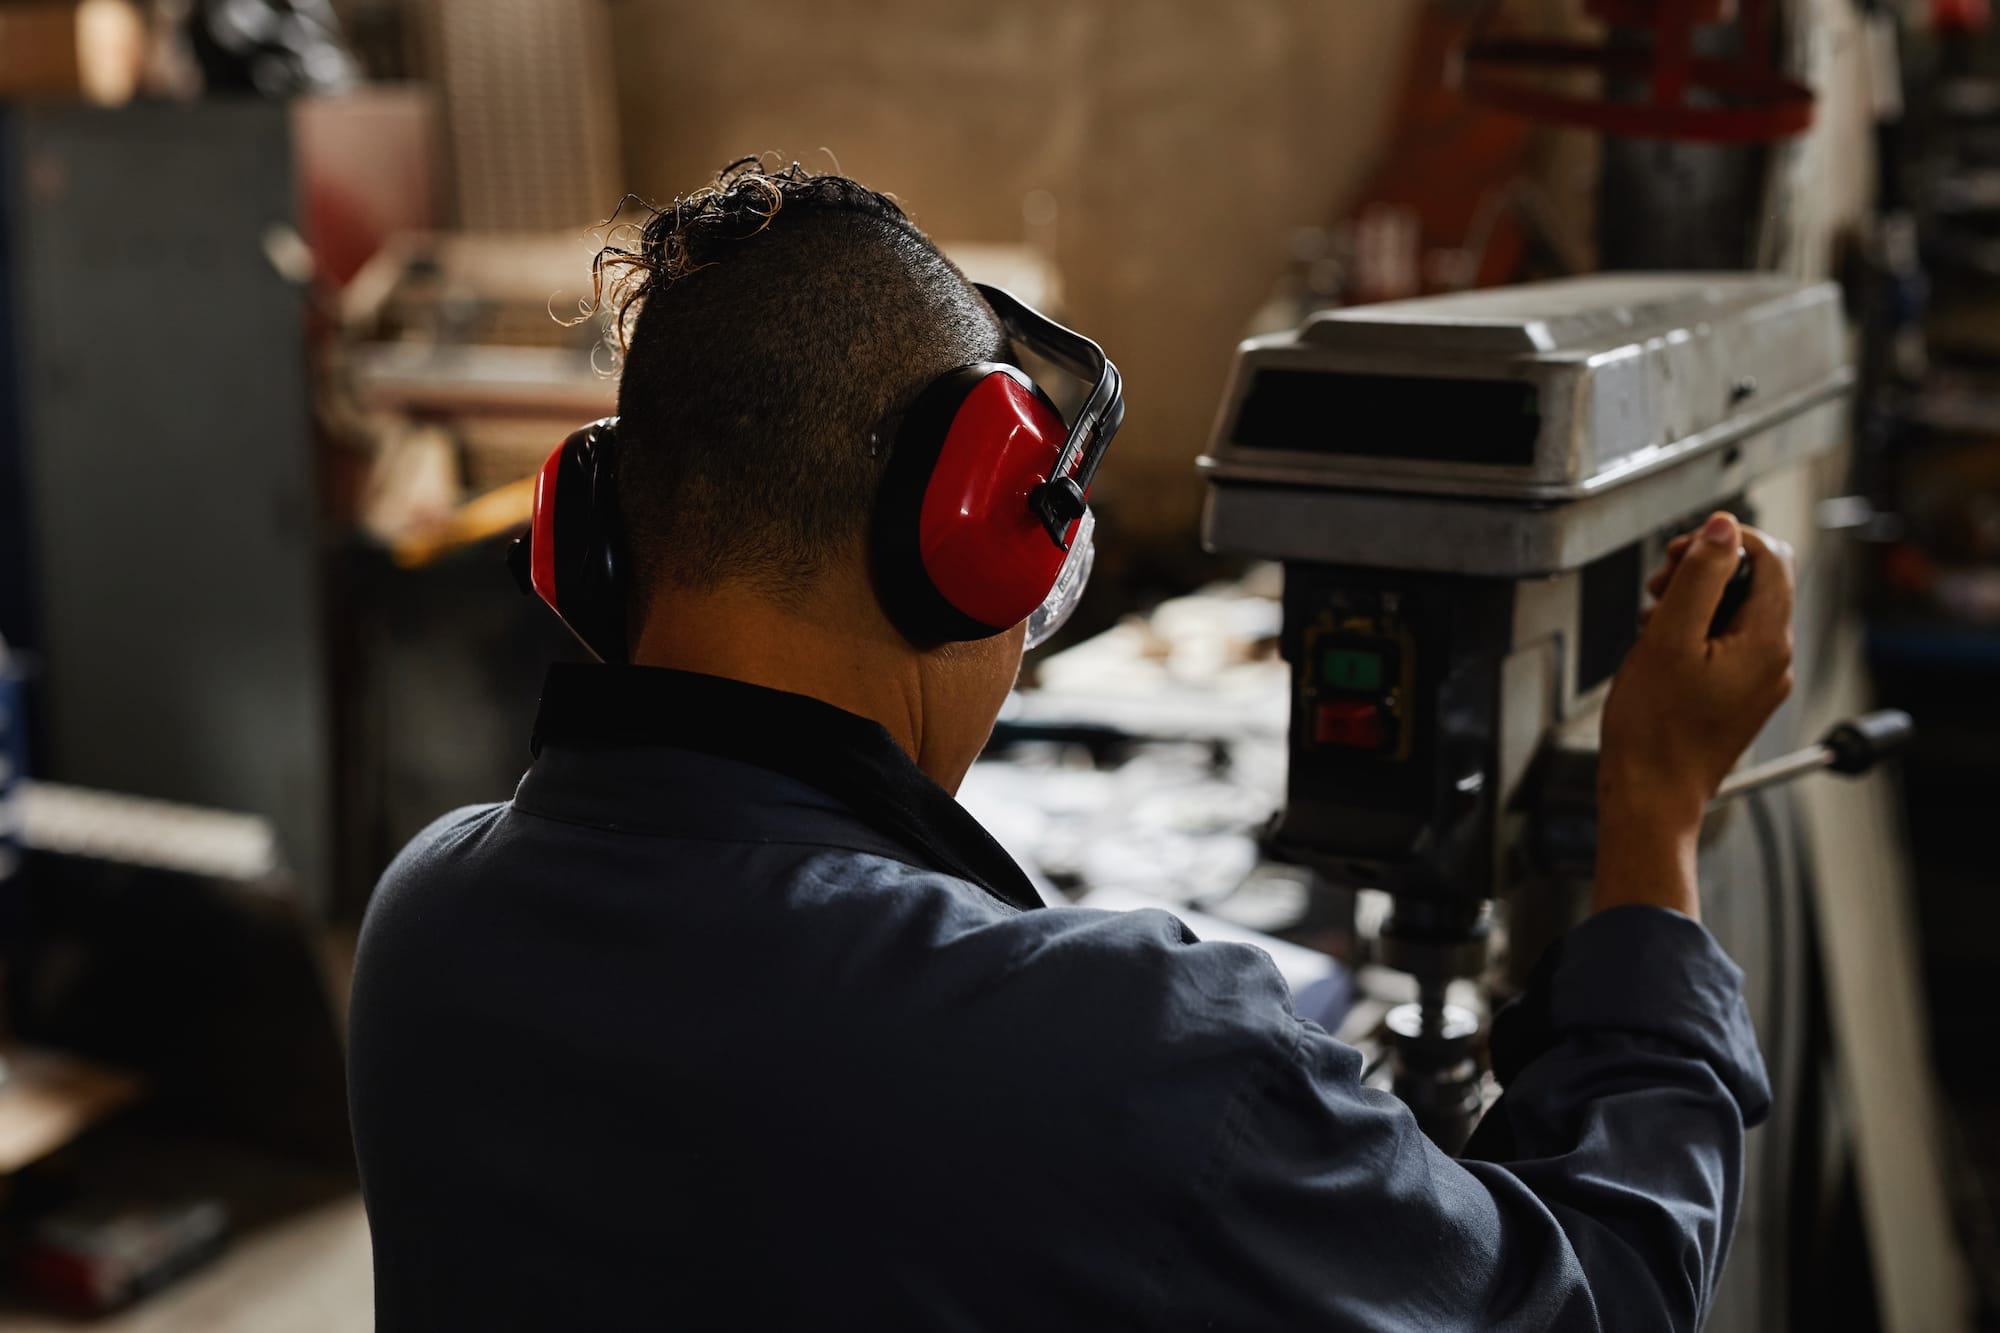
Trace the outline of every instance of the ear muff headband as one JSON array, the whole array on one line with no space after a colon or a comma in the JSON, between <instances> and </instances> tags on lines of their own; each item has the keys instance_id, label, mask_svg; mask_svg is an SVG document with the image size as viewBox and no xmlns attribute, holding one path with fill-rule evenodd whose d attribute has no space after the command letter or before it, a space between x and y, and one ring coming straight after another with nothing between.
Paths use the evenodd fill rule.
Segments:
<instances>
[{"instance_id":1,"label":"ear muff headband","mask_svg":"<svg viewBox=\"0 0 2000 1333\"><path fill-rule=\"evenodd\" d=\"M1104 454L1123 421L1122 376L1094 341L1044 316L1003 289L985 284L975 284L1001 321L1009 336L1078 378L1092 384L1092 390L1072 425L1047 480L1031 499L1051 539L1067 549L1067 534L1087 508L1085 498Z\"/></svg>"}]
</instances>

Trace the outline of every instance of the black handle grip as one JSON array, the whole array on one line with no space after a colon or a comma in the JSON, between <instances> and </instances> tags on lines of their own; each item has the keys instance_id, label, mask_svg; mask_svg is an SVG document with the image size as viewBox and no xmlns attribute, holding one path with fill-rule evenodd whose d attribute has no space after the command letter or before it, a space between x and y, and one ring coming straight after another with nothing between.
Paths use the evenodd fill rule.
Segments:
<instances>
[{"instance_id":1,"label":"black handle grip","mask_svg":"<svg viewBox=\"0 0 2000 1333\"><path fill-rule=\"evenodd\" d=\"M1914 720L1905 711L1891 709L1877 711L1840 723L1829 731L1820 743L1832 753L1827 767L1837 773L1852 775L1868 771L1882 758L1907 744L1914 734Z\"/></svg>"},{"instance_id":2,"label":"black handle grip","mask_svg":"<svg viewBox=\"0 0 2000 1333\"><path fill-rule=\"evenodd\" d=\"M1739 561L1724 591L1707 631L1708 638L1715 638L1725 632L1748 597L1751 590L1753 568L1752 559L1747 550L1739 549Z\"/></svg>"}]
</instances>

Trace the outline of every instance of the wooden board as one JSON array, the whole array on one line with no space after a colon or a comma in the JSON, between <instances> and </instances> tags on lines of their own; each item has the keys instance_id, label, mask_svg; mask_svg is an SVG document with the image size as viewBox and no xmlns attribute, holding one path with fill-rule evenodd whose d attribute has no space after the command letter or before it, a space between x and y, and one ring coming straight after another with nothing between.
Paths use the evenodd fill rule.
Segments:
<instances>
[{"instance_id":1,"label":"wooden board","mask_svg":"<svg viewBox=\"0 0 2000 1333\"><path fill-rule=\"evenodd\" d=\"M5 1059L6 1077L0 1084L0 1174L10 1174L64 1147L101 1119L138 1099L143 1086L135 1076L60 1052L8 1044L0 1046L0 1057Z\"/></svg>"}]
</instances>

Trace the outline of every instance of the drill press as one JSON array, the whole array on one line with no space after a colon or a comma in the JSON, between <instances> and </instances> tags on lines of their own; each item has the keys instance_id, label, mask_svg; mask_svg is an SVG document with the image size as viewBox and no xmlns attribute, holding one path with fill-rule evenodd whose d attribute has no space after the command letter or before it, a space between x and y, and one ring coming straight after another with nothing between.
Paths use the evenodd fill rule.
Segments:
<instances>
[{"instance_id":1,"label":"drill press","mask_svg":"<svg viewBox=\"0 0 2000 1333\"><path fill-rule=\"evenodd\" d=\"M1587 875L1595 724L1611 677L1637 633L1644 580L1669 538L1720 507L1744 511L1746 488L1761 477L1829 450L1842 438L1849 371L1837 290L1764 274L1607 275L1326 312L1292 332L1242 343L1203 466L1209 484L1203 534L1209 549L1282 561L1285 573L1282 643L1292 680L1287 799L1271 833L1275 849L1343 886L1384 890L1393 903L1377 957L1416 978L1418 999L1388 1015L1396 1089L1435 1140L1455 1151L1479 1115L1482 1037L1475 1013L1447 1002L1452 982L1486 973L1495 899L1507 902L1516 956L1566 925L1546 903L1553 880Z\"/></svg>"}]
</instances>

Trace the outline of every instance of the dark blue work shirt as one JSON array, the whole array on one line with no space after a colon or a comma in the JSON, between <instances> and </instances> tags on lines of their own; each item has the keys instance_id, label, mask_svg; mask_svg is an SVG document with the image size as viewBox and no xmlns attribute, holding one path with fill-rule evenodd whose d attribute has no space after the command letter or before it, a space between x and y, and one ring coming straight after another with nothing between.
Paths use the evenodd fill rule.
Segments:
<instances>
[{"instance_id":1,"label":"dark blue work shirt","mask_svg":"<svg viewBox=\"0 0 2000 1333\"><path fill-rule=\"evenodd\" d=\"M1726 1251L1742 1183L1743 1136L1768 1102L1736 969L1699 925L1663 909L1619 908L1578 927L1494 1032L1506 1092L1459 1161L1431 1146L1401 1103L1361 1086L1358 1053L1295 1016L1275 966L1254 947L1198 941L1168 913L1043 909L1000 848L875 725L811 700L726 681L632 667L556 669L544 696L536 759L511 803L450 814L421 835L387 872L363 930L352 1001L351 1108L373 1239L380 1330L869 1329L1693 1329L1702 1319Z\"/></svg>"}]
</instances>

